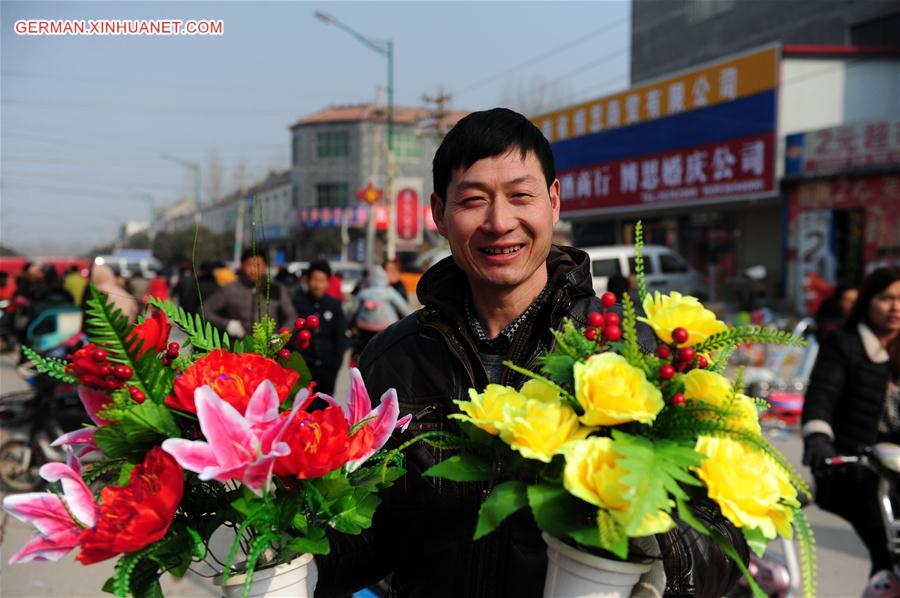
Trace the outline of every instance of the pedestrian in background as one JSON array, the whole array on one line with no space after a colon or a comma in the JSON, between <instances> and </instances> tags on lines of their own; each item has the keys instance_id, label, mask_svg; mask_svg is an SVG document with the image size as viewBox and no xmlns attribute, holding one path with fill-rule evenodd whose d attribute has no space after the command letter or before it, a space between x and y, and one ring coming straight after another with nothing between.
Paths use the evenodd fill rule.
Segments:
<instances>
[{"instance_id":1,"label":"pedestrian in background","mask_svg":"<svg viewBox=\"0 0 900 598\"><path fill-rule=\"evenodd\" d=\"M356 337L354 348L353 362L357 361L359 356L368 343L374 336L413 311L404 297L388 284L388 279L385 270L379 266L375 266L369 273L366 286L357 294L352 324Z\"/></svg>"},{"instance_id":2,"label":"pedestrian in background","mask_svg":"<svg viewBox=\"0 0 900 598\"><path fill-rule=\"evenodd\" d=\"M822 342L807 390L803 413L804 463L810 467L815 478L815 501L823 509L839 515L850 523L868 550L871 560L870 581L863 596L900 596L900 581L892 571L893 564L877 497L878 478L873 471L856 467L840 468L829 467L826 460L840 454L854 454L879 442L900 443L900 301L900 268L882 268L871 273L863 283L857 300L846 324L831 333Z\"/></svg>"},{"instance_id":3,"label":"pedestrian in background","mask_svg":"<svg viewBox=\"0 0 900 598\"><path fill-rule=\"evenodd\" d=\"M395 259L385 261L383 267L387 277L388 284L393 288L409 303L409 293L401 279L402 270L399 262Z\"/></svg>"},{"instance_id":4,"label":"pedestrian in background","mask_svg":"<svg viewBox=\"0 0 900 598\"><path fill-rule=\"evenodd\" d=\"M138 301L120 284L118 278L110 267L103 264L96 264L92 267L91 274L91 283L101 292L106 294L109 302L125 316L129 323L134 323L139 311Z\"/></svg>"},{"instance_id":5,"label":"pedestrian in background","mask_svg":"<svg viewBox=\"0 0 900 598\"><path fill-rule=\"evenodd\" d=\"M327 294L332 271L327 261L312 261L305 273L308 281L308 290L297 294L294 299L294 306L298 317L307 319L312 316L318 317L318 327L312 329L311 346L302 354L317 384L317 391L333 396L336 378L342 364L346 343L347 322L341 306L341 302Z\"/></svg>"},{"instance_id":6,"label":"pedestrian in background","mask_svg":"<svg viewBox=\"0 0 900 598\"><path fill-rule=\"evenodd\" d=\"M84 296L88 283L87 279L81 272L80 268L76 265L71 265L63 279L63 288L72 298L74 305L81 307L83 302Z\"/></svg>"},{"instance_id":7,"label":"pedestrian in background","mask_svg":"<svg viewBox=\"0 0 900 598\"><path fill-rule=\"evenodd\" d=\"M257 254L249 250L243 253L237 280L219 289L209 297L203 306L204 312L207 320L233 338L243 338L252 334L252 326L266 314L274 319L278 328L291 327L296 317L294 307L285 288L276 282L267 280L267 262L263 253Z\"/></svg>"},{"instance_id":8,"label":"pedestrian in background","mask_svg":"<svg viewBox=\"0 0 900 598\"><path fill-rule=\"evenodd\" d=\"M816 334L819 341L827 337L830 333L844 325L852 312L855 303L859 295L859 291L856 287L847 285L838 285L830 296L821 303L814 316L816 324Z\"/></svg>"}]
</instances>

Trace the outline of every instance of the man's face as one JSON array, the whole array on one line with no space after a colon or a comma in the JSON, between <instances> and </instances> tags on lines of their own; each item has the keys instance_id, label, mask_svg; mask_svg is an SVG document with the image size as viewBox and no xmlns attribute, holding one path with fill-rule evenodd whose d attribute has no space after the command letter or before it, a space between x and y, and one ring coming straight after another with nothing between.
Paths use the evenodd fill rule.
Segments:
<instances>
[{"instance_id":1,"label":"man's face","mask_svg":"<svg viewBox=\"0 0 900 598\"><path fill-rule=\"evenodd\" d=\"M266 262L261 256L253 256L244 260L241 267L245 277L251 282L255 284L263 281L266 274Z\"/></svg>"},{"instance_id":2,"label":"man's face","mask_svg":"<svg viewBox=\"0 0 900 598\"><path fill-rule=\"evenodd\" d=\"M559 181L554 181L549 190L539 161L532 152L523 160L517 147L506 154L479 160L466 170L458 169L453 173L443 202L435 193L431 198L433 216L439 232L448 240L455 261L468 277L471 285L508 290L532 281L543 275L543 268L550 248L553 228L559 217Z\"/></svg>"},{"instance_id":3,"label":"man's face","mask_svg":"<svg viewBox=\"0 0 900 598\"><path fill-rule=\"evenodd\" d=\"M308 285L309 285L309 291L311 295L318 299L322 298L326 294L329 284L329 277L323 272L319 270L315 270L310 273Z\"/></svg>"}]
</instances>

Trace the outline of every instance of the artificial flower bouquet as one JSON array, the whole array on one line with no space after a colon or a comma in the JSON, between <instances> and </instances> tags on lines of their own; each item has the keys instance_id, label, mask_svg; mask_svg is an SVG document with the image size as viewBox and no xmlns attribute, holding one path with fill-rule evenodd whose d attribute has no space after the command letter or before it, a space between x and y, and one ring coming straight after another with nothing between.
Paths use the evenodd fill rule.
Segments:
<instances>
[{"instance_id":1,"label":"artificial flower bouquet","mask_svg":"<svg viewBox=\"0 0 900 598\"><path fill-rule=\"evenodd\" d=\"M183 576L193 561L205 559L226 578L238 568L246 576L245 595L258 568L288 562L300 554L325 554L330 550L325 528L356 535L369 526L379 502L378 492L404 473L397 454L379 451L395 428L404 426L409 418L400 419L396 394L389 390L374 411L359 372L353 369L347 401L317 394L299 350L308 347L316 316L296 321L294 330L276 330L272 319L261 319L248 339L232 341L201 319L167 303L152 300L155 310L134 327L93 287L87 304L88 344L76 351L68 362L29 354L39 370L78 386L81 399L94 425L65 435L54 444L70 447L68 463L46 463L39 473L54 486L52 492L9 495L2 504L9 513L36 526L38 533L9 562L54 561L78 547L77 559L86 565L118 556L114 575L103 588L118 595L159 596L162 573ZM229 553L218 558L207 549L213 533L224 526L234 529L234 540ZM173 322L184 333L184 346L168 342ZM310 408L316 395L324 401L324 408ZM239 551L244 564L235 566Z\"/></svg>"},{"instance_id":2,"label":"artificial flower bouquet","mask_svg":"<svg viewBox=\"0 0 900 598\"><path fill-rule=\"evenodd\" d=\"M748 342L803 343L783 332L755 327L729 328L695 298L675 293L647 293L643 283L640 236L637 245L638 293L645 316L638 317L631 298L624 296L621 311L614 309L617 297L609 292L601 297L603 313L591 313L584 329L567 320L561 331L554 331L555 347L541 358L539 372L505 363L527 378L521 389L492 384L480 392L470 388L468 401L458 401L461 434L454 437L458 453L431 468L426 474L456 481L490 481L495 485L481 506L474 538L491 533L511 514L528 507L542 532L584 552L624 561L643 554L634 540L669 531L680 521L709 536L738 563L755 592L759 592L730 543L694 515L699 506L720 513L743 533L753 551L761 555L768 541L779 535L790 538L794 530L799 535L806 595L815 595L811 530L801 510L797 492L807 492L806 484L761 433L757 412L765 404L742 393L740 374L732 381L723 374L733 347Z\"/></svg>"}]
</instances>

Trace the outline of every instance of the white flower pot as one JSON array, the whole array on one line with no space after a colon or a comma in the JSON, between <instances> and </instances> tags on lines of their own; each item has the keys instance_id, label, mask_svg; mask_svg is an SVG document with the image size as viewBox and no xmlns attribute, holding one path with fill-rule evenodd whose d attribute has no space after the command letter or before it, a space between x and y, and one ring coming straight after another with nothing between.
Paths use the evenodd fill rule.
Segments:
<instances>
[{"instance_id":1,"label":"white flower pot","mask_svg":"<svg viewBox=\"0 0 900 598\"><path fill-rule=\"evenodd\" d=\"M307 590L307 578L311 573L310 569L315 567L312 554L305 554L295 558L290 562L255 570L248 597L277 597L310 598L310 594ZM215 585L222 586L222 597L227 598L238 598L242 596L243 586L246 579L246 574L236 574L230 576L223 587L221 575L216 577L214 581Z\"/></svg>"},{"instance_id":2,"label":"white flower pot","mask_svg":"<svg viewBox=\"0 0 900 598\"><path fill-rule=\"evenodd\" d=\"M542 536L547 545L548 557L548 566L545 583L544 598L628 598L642 575L651 569L652 563L633 563L608 559L580 551L544 533Z\"/></svg>"}]
</instances>

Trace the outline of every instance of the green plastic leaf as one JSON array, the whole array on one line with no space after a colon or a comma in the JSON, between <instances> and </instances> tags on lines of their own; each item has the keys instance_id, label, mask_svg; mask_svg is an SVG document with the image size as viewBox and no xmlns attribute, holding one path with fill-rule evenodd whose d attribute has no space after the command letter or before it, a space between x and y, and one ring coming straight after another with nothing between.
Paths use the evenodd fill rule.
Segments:
<instances>
[{"instance_id":1,"label":"green plastic leaf","mask_svg":"<svg viewBox=\"0 0 900 598\"><path fill-rule=\"evenodd\" d=\"M621 477L621 482L630 489L631 500L625 523L625 533L632 537L636 534L648 515L652 516L661 511L669 512L671 508L670 494L673 498L685 500L689 498L680 485L701 486L701 482L689 472L689 468L699 466L703 457L689 446L666 440L654 442L650 439L631 435L614 430L612 449L621 456L616 464L627 472Z\"/></svg>"},{"instance_id":2,"label":"green plastic leaf","mask_svg":"<svg viewBox=\"0 0 900 598\"><path fill-rule=\"evenodd\" d=\"M167 407L153 402L146 401L128 410L121 422L124 433L129 440L135 442L140 442L149 438L151 440L157 436L170 437L180 437L180 431Z\"/></svg>"},{"instance_id":3,"label":"green plastic leaf","mask_svg":"<svg viewBox=\"0 0 900 598\"><path fill-rule=\"evenodd\" d=\"M568 493L560 484L539 484L529 486L527 490L528 502L539 528L556 538L564 538L594 521L596 516L596 508Z\"/></svg>"},{"instance_id":4,"label":"green plastic leaf","mask_svg":"<svg viewBox=\"0 0 900 598\"><path fill-rule=\"evenodd\" d=\"M286 549L297 554L303 554L307 553L324 555L330 553L330 545L323 529L316 527L310 529L308 534L304 537L293 538L286 546Z\"/></svg>"},{"instance_id":5,"label":"green plastic leaf","mask_svg":"<svg viewBox=\"0 0 900 598\"><path fill-rule=\"evenodd\" d=\"M478 481L486 481L494 478L494 473L491 464L482 458L469 454L454 455L431 467L423 473L424 476L439 477L457 482Z\"/></svg>"},{"instance_id":6,"label":"green plastic leaf","mask_svg":"<svg viewBox=\"0 0 900 598\"><path fill-rule=\"evenodd\" d=\"M297 513L293 518L291 523L292 527L298 531L302 534L307 535L309 528L309 522L307 516L303 513Z\"/></svg>"},{"instance_id":7,"label":"green plastic leaf","mask_svg":"<svg viewBox=\"0 0 900 598\"><path fill-rule=\"evenodd\" d=\"M124 433L120 424L115 424L111 425L107 425L97 429L94 434L94 440L105 456L109 458L120 458L126 456L133 451L133 445L129 442Z\"/></svg>"},{"instance_id":8,"label":"green plastic leaf","mask_svg":"<svg viewBox=\"0 0 900 598\"><path fill-rule=\"evenodd\" d=\"M528 505L527 487L523 482L515 481L508 481L499 485L494 489L481 506L474 536L475 541L482 538L493 531L509 516Z\"/></svg>"},{"instance_id":9,"label":"green plastic leaf","mask_svg":"<svg viewBox=\"0 0 900 598\"><path fill-rule=\"evenodd\" d=\"M741 530L748 545L755 554L761 558L764 556L769 541L763 534L762 530L759 528L749 528L743 527Z\"/></svg>"},{"instance_id":10,"label":"green plastic leaf","mask_svg":"<svg viewBox=\"0 0 900 598\"><path fill-rule=\"evenodd\" d=\"M350 534L359 534L364 529L371 527L372 519L377 508L381 501L379 497L364 488L356 488L350 495L340 498L331 508L333 515L329 521L330 525L339 532Z\"/></svg>"}]
</instances>

